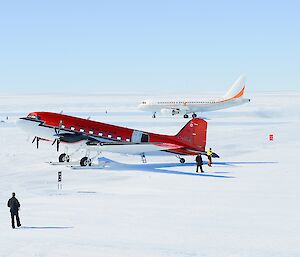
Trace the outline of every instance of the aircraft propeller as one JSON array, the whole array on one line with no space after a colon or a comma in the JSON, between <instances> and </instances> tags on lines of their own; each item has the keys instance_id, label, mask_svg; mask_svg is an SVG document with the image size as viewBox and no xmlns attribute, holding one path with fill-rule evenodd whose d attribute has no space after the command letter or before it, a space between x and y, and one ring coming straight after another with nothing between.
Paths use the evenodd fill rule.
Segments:
<instances>
[{"instance_id":1,"label":"aircraft propeller","mask_svg":"<svg viewBox=\"0 0 300 257\"><path fill-rule=\"evenodd\" d=\"M54 129L57 135L59 135L60 131L62 127L62 120L60 120L58 127Z\"/></svg>"},{"instance_id":2,"label":"aircraft propeller","mask_svg":"<svg viewBox=\"0 0 300 257\"><path fill-rule=\"evenodd\" d=\"M59 151L60 140L59 139L55 139L52 144L53 146L56 142L56 149L58 153Z\"/></svg>"},{"instance_id":3,"label":"aircraft propeller","mask_svg":"<svg viewBox=\"0 0 300 257\"><path fill-rule=\"evenodd\" d=\"M36 146L38 150L39 147L39 142L40 138L36 136L35 136L32 142L32 143L36 142Z\"/></svg>"},{"instance_id":4,"label":"aircraft propeller","mask_svg":"<svg viewBox=\"0 0 300 257\"><path fill-rule=\"evenodd\" d=\"M56 134L55 135L55 136L59 137L55 139L52 144L53 146L56 142L56 148L57 152L59 152L60 138L59 139L60 135L60 131L62 127L62 121L61 119L57 128L54 128Z\"/></svg>"}]
</instances>

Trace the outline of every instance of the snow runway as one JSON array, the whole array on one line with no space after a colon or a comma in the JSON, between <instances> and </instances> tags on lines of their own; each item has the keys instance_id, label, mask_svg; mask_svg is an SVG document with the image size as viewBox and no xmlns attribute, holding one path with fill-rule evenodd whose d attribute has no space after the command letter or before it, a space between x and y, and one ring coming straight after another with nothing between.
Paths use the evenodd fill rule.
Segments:
<instances>
[{"instance_id":1,"label":"snow runway","mask_svg":"<svg viewBox=\"0 0 300 257\"><path fill-rule=\"evenodd\" d=\"M93 119L155 132L175 134L187 121L180 118L163 117L153 120L150 115L136 111L136 106L139 101L138 96L116 96L120 104L111 105L106 96L77 96L73 97L49 96L0 97L0 118L10 117L8 122L0 123L0 155L1 159L0 200L0 256L43 256L47 257L60 256L216 256L224 257L300 256L300 247L298 241L300 229L299 201L300 195L298 150L300 146L297 134L300 128L300 93L284 94L253 94L251 104L205 115L208 120L208 143L221 157L212 168L204 166L205 174L194 174L193 157L187 158L187 163L182 166L174 156L149 156L147 165L141 164L139 156L132 157L106 153L105 157L113 161L113 165L105 169L79 170L48 165L47 161L56 161L57 154L52 144L42 144L38 151L24 133L14 126L15 119L32 111L60 111ZM10 217L6 203L12 191L16 192L21 204L20 218L24 228L16 230L10 228ZM57 173L61 169L63 173L63 191L57 191ZM274 134L274 142L268 142L269 133Z\"/></svg>"}]
</instances>

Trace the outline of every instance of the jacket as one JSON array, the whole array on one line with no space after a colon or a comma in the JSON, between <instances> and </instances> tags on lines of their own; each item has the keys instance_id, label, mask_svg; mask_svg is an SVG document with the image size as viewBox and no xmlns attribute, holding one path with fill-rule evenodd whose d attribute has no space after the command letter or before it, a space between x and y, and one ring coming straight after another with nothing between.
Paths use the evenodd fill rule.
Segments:
<instances>
[{"instance_id":1,"label":"jacket","mask_svg":"<svg viewBox=\"0 0 300 257\"><path fill-rule=\"evenodd\" d=\"M201 155L197 155L196 159L195 159L197 164L198 164L202 165L203 163Z\"/></svg>"},{"instance_id":2,"label":"jacket","mask_svg":"<svg viewBox=\"0 0 300 257\"><path fill-rule=\"evenodd\" d=\"M212 150L209 149L207 152L207 156L212 156L213 153Z\"/></svg>"},{"instance_id":3,"label":"jacket","mask_svg":"<svg viewBox=\"0 0 300 257\"><path fill-rule=\"evenodd\" d=\"M18 213L20 206L20 204L18 200L16 199L18 198L13 197L11 198L10 198L7 204L7 205L10 209L10 211L13 215L14 214Z\"/></svg>"}]
</instances>

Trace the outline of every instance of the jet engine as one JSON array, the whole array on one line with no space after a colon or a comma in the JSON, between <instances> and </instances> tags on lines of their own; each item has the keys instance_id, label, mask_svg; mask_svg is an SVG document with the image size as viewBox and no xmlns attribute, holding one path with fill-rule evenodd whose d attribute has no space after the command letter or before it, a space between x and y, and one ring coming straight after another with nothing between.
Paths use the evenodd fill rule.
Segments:
<instances>
[{"instance_id":1,"label":"jet engine","mask_svg":"<svg viewBox=\"0 0 300 257\"><path fill-rule=\"evenodd\" d=\"M177 115L181 112L180 111L179 109L161 109L161 113L164 115L173 115L171 116Z\"/></svg>"}]
</instances>

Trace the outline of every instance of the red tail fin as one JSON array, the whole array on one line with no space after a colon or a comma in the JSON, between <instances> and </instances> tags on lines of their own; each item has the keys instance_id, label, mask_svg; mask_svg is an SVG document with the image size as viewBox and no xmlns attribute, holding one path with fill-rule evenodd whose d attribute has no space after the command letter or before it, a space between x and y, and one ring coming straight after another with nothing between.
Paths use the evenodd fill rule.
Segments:
<instances>
[{"instance_id":1,"label":"red tail fin","mask_svg":"<svg viewBox=\"0 0 300 257\"><path fill-rule=\"evenodd\" d=\"M176 136L176 138L186 145L200 151L205 151L206 140L207 122L204 120L199 118L195 118L191 120L180 130L180 131Z\"/></svg>"}]
</instances>

